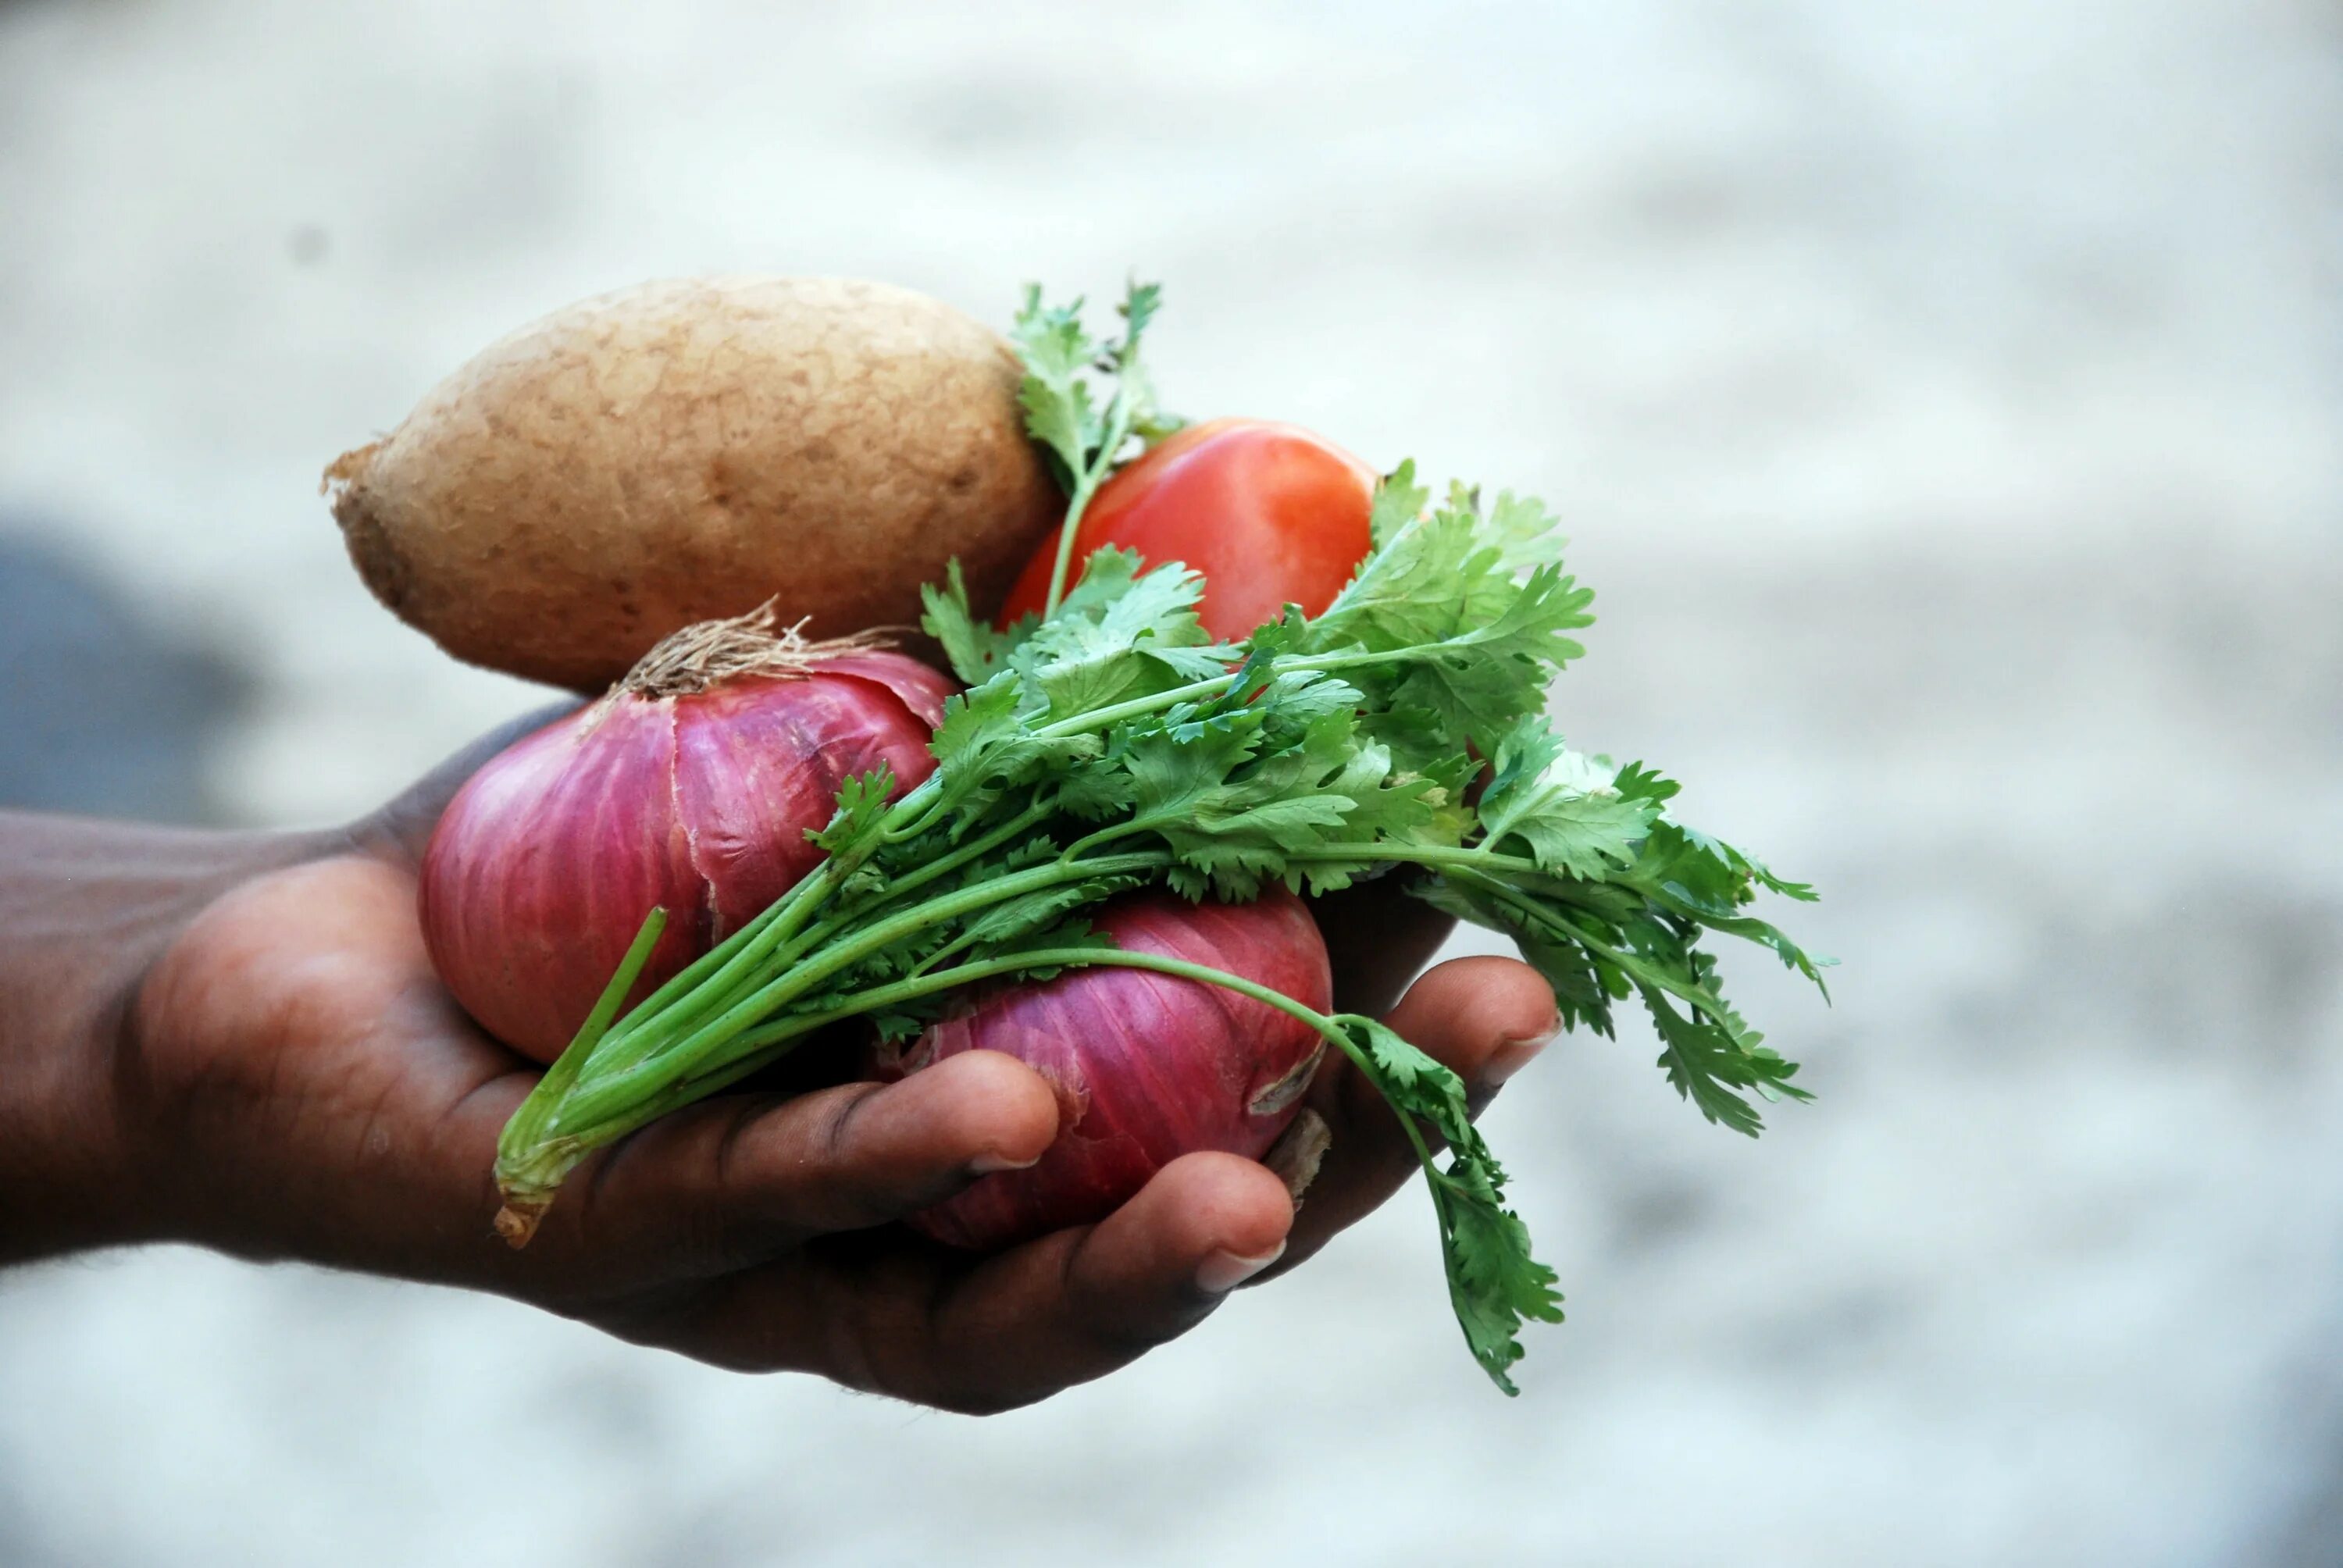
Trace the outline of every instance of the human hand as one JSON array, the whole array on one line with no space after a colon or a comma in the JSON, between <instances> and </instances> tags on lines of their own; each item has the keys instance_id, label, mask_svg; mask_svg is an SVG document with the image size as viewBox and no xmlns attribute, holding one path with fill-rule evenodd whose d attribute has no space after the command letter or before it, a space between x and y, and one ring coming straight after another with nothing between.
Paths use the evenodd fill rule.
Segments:
<instances>
[{"instance_id":1,"label":"human hand","mask_svg":"<svg viewBox=\"0 0 2343 1568\"><path fill-rule=\"evenodd\" d=\"M416 868L431 824L457 785L509 731L442 769L367 822L230 885L165 934L108 1049L126 1234L190 1240L256 1259L286 1258L499 1292L641 1342L743 1370L799 1370L948 1410L1005 1410L1106 1372L1194 1325L1246 1277L1305 1258L1383 1201L1415 1171L1413 1150L1382 1098L1344 1061L1330 1063L1309 1095L1332 1144L1299 1214L1277 1175L1232 1154L1177 1160L1110 1218L980 1259L942 1250L889 1222L945 1196L990 1166L1036 1158L1056 1134L1056 1100L1041 1078L1005 1056L974 1051L890 1086L857 1083L795 1094L731 1093L666 1118L580 1167L527 1250L514 1252L493 1236L495 1139L537 1072L474 1027L433 975L416 918ZM1505 959L1463 959L1428 972L1389 1015L1394 1029L1486 1091L1554 1028L1553 997L1534 971ZM1445 922L1389 890L1370 888L1322 910L1344 1007L1379 1006L1439 941Z\"/></svg>"}]
</instances>

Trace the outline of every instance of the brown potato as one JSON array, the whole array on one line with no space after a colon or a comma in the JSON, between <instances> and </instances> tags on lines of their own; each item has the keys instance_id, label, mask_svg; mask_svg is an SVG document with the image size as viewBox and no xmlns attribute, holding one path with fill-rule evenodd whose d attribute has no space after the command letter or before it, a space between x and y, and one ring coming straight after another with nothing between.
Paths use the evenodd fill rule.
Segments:
<instances>
[{"instance_id":1,"label":"brown potato","mask_svg":"<svg viewBox=\"0 0 2343 1568\"><path fill-rule=\"evenodd\" d=\"M784 624L807 617L809 637L917 622L920 589L958 556L979 604L994 603L1062 511L1062 499L1024 433L1015 397L1021 371L1005 340L946 305L900 288L854 281L733 276L650 283L571 306L494 344L436 387L392 434L339 457L325 473L333 511L358 571L383 603L460 659L579 690L607 687L664 636L690 622L739 615L774 597Z\"/></svg>"}]
</instances>

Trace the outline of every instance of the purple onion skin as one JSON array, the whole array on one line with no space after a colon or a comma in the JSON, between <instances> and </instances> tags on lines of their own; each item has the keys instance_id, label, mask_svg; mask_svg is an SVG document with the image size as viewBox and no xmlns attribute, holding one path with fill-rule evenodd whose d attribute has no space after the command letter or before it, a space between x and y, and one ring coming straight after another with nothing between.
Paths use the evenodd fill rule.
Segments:
<instances>
[{"instance_id":1,"label":"purple onion skin","mask_svg":"<svg viewBox=\"0 0 2343 1568\"><path fill-rule=\"evenodd\" d=\"M818 660L805 677L746 676L691 695L653 698L620 690L523 739L481 769L449 803L425 853L418 913L434 966L457 1000L491 1035L534 1060L548 1062L570 1041L653 906L666 908L669 923L628 1003L640 998L781 895L823 858L804 834L830 820L839 783L885 762L906 790L934 769L927 744L951 682L903 655L866 649Z\"/></svg>"},{"instance_id":2,"label":"purple onion skin","mask_svg":"<svg viewBox=\"0 0 2343 1568\"><path fill-rule=\"evenodd\" d=\"M954 1247L987 1251L1105 1216L1138 1191L1156 1171L1184 1153L1216 1150L1260 1159L1295 1116L1323 1041L1312 1029L1267 1004L1216 985L1135 969L1099 966L990 993L968 1012L935 1024L904 1048L879 1048L876 1076L890 1081L968 1050L997 1050L1037 1070L1057 1091L1061 1120L1056 1141L1033 1168L990 1174L908 1221L919 1232ZM1329 955L1303 902L1279 890L1249 905L1192 904L1167 892L1138 894L1104 905L1092 921L1124 949L1182 959L1250 979L1322 1012L1332 1005Z\"/></svg>"}]
</instances>

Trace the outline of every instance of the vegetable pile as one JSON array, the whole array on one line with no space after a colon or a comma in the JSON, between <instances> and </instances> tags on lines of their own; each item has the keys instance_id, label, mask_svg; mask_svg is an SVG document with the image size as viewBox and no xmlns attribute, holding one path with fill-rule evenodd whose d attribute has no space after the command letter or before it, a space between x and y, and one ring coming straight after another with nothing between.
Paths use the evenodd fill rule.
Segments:
<instances>
[{"instance_id":1,"label":"vegetable pile","mask_svg":"<svg viewBox=\"0 0 2343 1568\"><path fill-rule=\"evenodd\" d=\"M1524 1320L1560 1321L1560 1295L1505 1196L1505 1173L1469 1117L1464 1083L1373 1018L1331 1011L1302 978L1252 976L1193 958L1179 940L1141 940L1131 900L1176 922L1184 899L1271 910L1404 867L1410 891L1443 911L1508 934L1552 985L1565 1023L1611 1034L1617 1004L1638 1002L1654 1020L1666 1079L1710 1121L1755 1134L1758 1099L1805 1098L1793 1071L1723 996L1711 933L1754 940L1818 984L1821 963L1749 908L1763 890L1805 900L1813 892L1674 817L1676 785L1638 762L1623 767L1566 748L1544 714L1548 682L1578 655L1592 594L1562 569L1554 518L1534 499L1455 487L1435 498L1405 463L1373 489L1363 558L1313 614L1292 603L1238 636L1219 639L1198 616L1208 585L1190 563L1141 557L1082 531L1085 513L1133 447L1169 434L1139 353L1158 295L1150 286L1124 300L1121 337L1094 342L1079 312L1028 299L1016 325L1024 420L1071 498L1037 610L996 626L957 567L925 591L923 626L967 688L945 701L921 779L882 761L845 779L824 822L806 834L820 860L770 903L624 1010L677 910L652 910L575 1036L505 1130L497 1168L507 1239L524 1242L568 1173L596 1149L761 1070L817 1032L860 1020L895 1071L996 1029L1005 1014L1076 1007L1021 999L1133 970L1291 1022L1288 1072L1322 1046L1347 1056L1389 1100L1424 1167L1455 1312L1473 1356L1508 1393ZM1042 1171L989 1176L930 1231L982 1244L1085 1212L1035 1187L979 1191ZM1165 1069L1162 1081L1252 1104L1255 1062L1231 1072ZM1196 1119L1226 1146L1258 1154L1273 1131L1222 1110ZM1171 1035L1194 1034L1192 1012L1166 1024Z\"/></svg>"}]
</instances>

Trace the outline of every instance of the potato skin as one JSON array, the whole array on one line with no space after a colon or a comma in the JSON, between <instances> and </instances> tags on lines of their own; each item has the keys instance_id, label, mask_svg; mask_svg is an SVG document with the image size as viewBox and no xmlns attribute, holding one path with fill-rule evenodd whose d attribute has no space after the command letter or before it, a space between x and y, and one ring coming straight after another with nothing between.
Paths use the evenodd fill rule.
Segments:
<instances>
[{"instance_id":1,"label":"potato skin","mask_svg":"<svg viewBox=\"0 0 2343 1568\"><path fill-rule=\"evenodd\" d=\"M611 684L659 639L689 622L742 614L774 595L783 625L807 616L809 637L918 622L920 589L958 556L980 606L997 603L1027 555L1062 515L1062 499L1023 430L1015 394L1021 369L1004 339L937 300L885 285L845 280L729 276L652 282L574 305L496 342L439 385L389 437L340 457L325 474L333 510L361 577L387 607L457 658L532 679L588 691Z\"/></svg>"}]
</instances>

